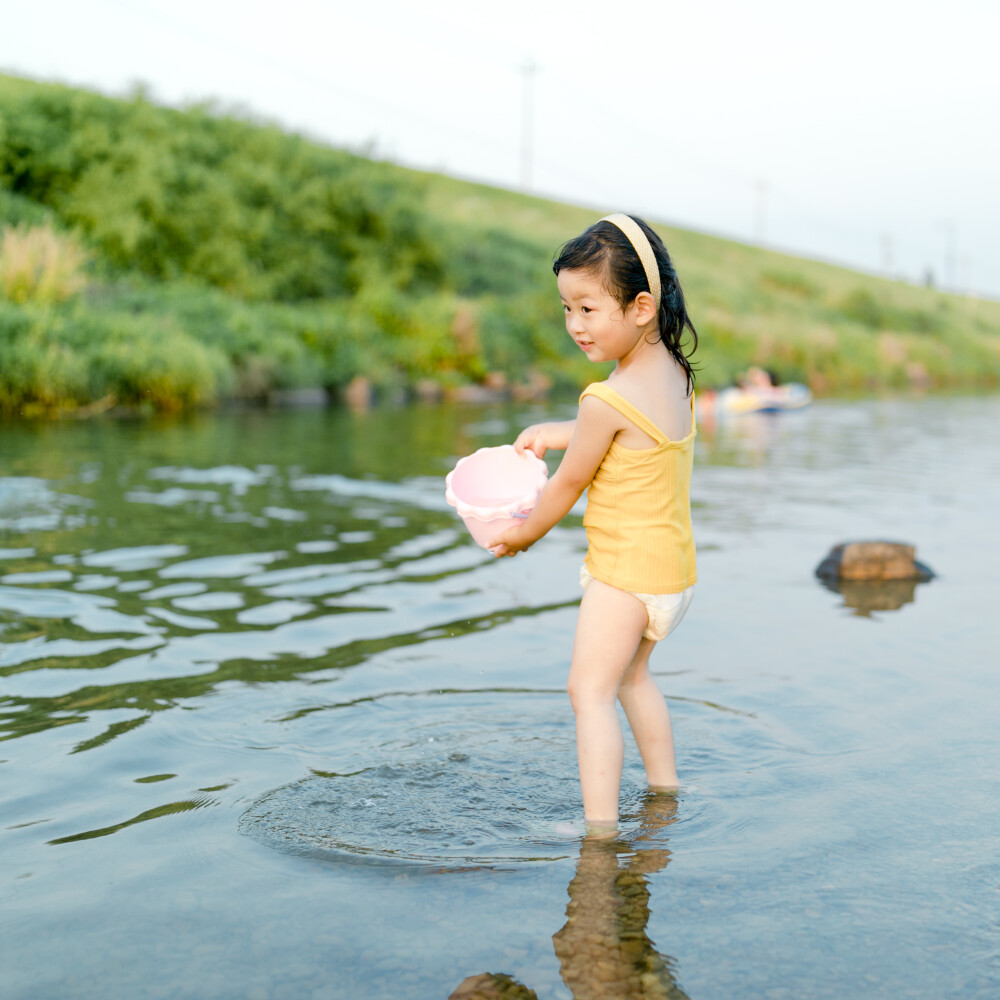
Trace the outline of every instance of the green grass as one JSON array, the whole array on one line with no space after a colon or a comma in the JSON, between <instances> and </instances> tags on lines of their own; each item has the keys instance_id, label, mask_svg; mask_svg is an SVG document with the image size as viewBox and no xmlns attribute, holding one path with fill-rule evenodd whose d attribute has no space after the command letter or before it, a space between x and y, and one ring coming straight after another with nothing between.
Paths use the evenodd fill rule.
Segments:
<instances>
[{"instance_id":1,"label":"green grass","mask_svg":"<svg viewBox=\"0 0 1000 1000\"><path fill-rule=\"evenodd\" d=\"M803 381L819 393L910 387L994 387L1000 384L1000 302L952 295L671 226L650 218L674 258L700 339L698 357L702 384L725 384L752 363L775 370L786 381ZM437 218L464 225L474 223L485 229L502 225L533 245L546 262L562 242L617 206L575 207L436 175L423 175L428 184L428 208ZM557 338L562 327L556 322L550 334Z\"/></svg>"},{"instance_id":2,"label":"green grass","mask_svg":"<svg viewBox=\"0 0 1000 1000\"><path fill-rule=\"evenodd\" d=\"M518 386L539 378L574 389L599 375L566 337L550 262L561 243L616 206L579 207L365 159L203 106L181 111L156 107L139 97L121 102L80 90L0 76L0 229L55 234L49 242L83 251L66 296L25 292L23 280L0 303L0 414L39 415L114 405L170 410L209 406L232 398L263 399L274 389L321 386L336 394L358 376L394 390L430 380L446 388L484 381ZM994 387L1000 384L1000 302L957 297L650 221L673 254L699 335L699 383L719 386L753 363L824 393L923 387Z\"/></svg>"}]
</instances>

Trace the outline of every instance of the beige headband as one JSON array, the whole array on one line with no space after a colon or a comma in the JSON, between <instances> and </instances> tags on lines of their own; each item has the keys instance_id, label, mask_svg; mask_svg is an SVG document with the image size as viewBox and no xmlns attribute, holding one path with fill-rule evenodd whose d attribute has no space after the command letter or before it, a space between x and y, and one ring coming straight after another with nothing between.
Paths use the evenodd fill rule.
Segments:
<instances>
[{"instance_id":1,"label":"beige headband","mask_svg":"<svg viewBox=\"0 0 1000 1000\"><path fill-rule=\"evenodd\" d=\"M630 216L620 213L616 213L599 220L611 223L619 228L630 241L639 257L645 271L650 290L655 302L658 311L661 299L661 287L658 266L651 246L647 237L638 224Z\"/></svg>"}]
</instances>

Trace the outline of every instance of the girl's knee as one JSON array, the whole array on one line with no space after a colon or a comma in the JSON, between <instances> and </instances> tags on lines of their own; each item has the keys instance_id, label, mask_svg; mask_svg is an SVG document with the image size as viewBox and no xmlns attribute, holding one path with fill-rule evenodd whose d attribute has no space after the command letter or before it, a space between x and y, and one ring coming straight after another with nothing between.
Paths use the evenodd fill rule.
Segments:
<instances>
[{"instance_id":1,"label":"girl's knee","mask_svg":"<svg viewBox=\"0 0 1000 1000\"><path fill-rule=\"evenodd\" d=\"M602 706L615 703L616 690L608 690L606 685L585 677L576 677L571 674L567 683L567 691L572 708L576 712L597 706Z\"/></svg>"}]
</instances>

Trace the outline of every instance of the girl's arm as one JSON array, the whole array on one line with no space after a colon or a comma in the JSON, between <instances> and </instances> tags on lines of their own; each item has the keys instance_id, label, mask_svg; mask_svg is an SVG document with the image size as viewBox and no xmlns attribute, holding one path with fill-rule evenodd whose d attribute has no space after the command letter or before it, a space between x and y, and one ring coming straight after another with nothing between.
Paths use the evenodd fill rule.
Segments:
<instances>
[{"instance_id":1,"label":"girl's arm","mask_svg":"<svg viewBox=\"0 0 1000 1000\"><path fill-rule=\"evenodd\" d=\"M519 455L525 451L531 451L542 459L548 449L565 450L570 443L576 424L576 420L544 423L530 426L520 433L513 444Z\"/></svg>"},{"instance_id":2,"label":"girl's arm","mask_svg":"<svg viewBox=\"0 0 1000 1000\"><path fill-rule=\"evenodd\" d=\"M562 428L573 425L566 453L556 472L544 488L535 507L524 522L503 532L488 546L496 556L514 555L527 549L552 528L570 509L592 480L615 436L623 425L623 418L610 406L593 396L587 396L581 403L576 421L562 424L540 426ZM522 435L527 434L535 428L528 428Z\"/></svg>"}]
</instances>

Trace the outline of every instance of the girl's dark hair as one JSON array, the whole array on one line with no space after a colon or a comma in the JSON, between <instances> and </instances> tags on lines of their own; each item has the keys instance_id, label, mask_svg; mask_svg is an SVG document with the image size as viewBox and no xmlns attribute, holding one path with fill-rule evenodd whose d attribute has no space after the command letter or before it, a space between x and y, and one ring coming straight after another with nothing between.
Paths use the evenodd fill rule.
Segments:
<instances>
[{"instance_id":1,"label":"girl's dark hair","mask_svg":"<svg viewBox=\"0 0 1000 1000\"><path fill-rule=\"evenodd\" d=\"M641 291L651 292L643 265L634 247L624 232L612 223L602 220L592 225L580 235L564 244L553 262L553 271L557 276L561 270L582 270L601 275L608 291L624 311ZM695 376L690 358L698 347L697 333L687 311L684 297L674 266L661 239L641 218L631 216L645 234L651 246L658 265L661 285L661 298L657 316L660 339L687 375L689 390L693 387ZM690 331L690 348L685 352L683 341L685 328Z\"/></svg>"}]
</instances>

